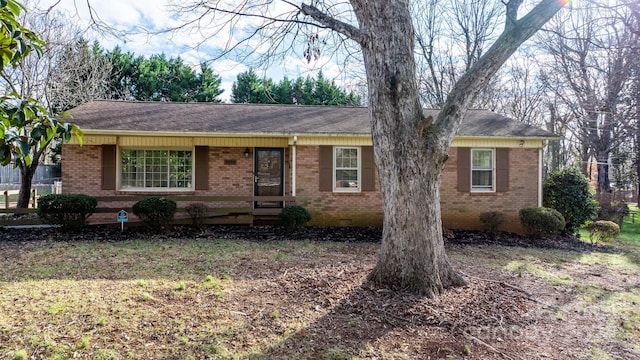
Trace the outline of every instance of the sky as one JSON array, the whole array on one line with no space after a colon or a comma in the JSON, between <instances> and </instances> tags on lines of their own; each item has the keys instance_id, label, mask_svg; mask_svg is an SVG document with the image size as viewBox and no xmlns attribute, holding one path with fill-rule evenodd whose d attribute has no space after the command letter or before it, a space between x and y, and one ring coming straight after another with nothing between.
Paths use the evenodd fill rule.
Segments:
<instances>
[{"instance_id":1,"label":"sky","mask_svg":"<svg viewBox=\"0 0 640 360\"><path fill-rule=\"evenodd\" d=\"M216 73L221 76L224 92L220 97L224 102L229 102L231 87L238 74L249 70L249 66L234 57L228 57L212 61L216 56L218 48L215 44L224 44L238 34L221 33L196 49L196 45L203 39L197 31L182 31L172 34L148 35L138 30L144 29L155 31L172 27L181 23L167 6L171 0L111 0L107 1L93 0L31 0L33 5L41 9L45 9L55 4L55 9L62 12L81 29L88 29L85 38L92 40L97 40L105 50L111 50L117 46L128 52L147 57L151 55L163 53L168 57L179 57L187 64L196 68L202 61L211 61L210 65ZM322 63L322 70L324 77L335 81L339 86L344 85L344 74L341 67L330 58L322 56L319 60L308 63L301 52L289 54L281 64L274 64L267 68L253 68L259 76L264 76L278 82L285 76L292 78L311 76L316 76L318 69ZM119 37L95 31L89 28L91 18L87 2L93 7L94 12L102 22L117 29L129 32L138 31L139 35L130 35ZM261 52L259 43L254 45ZM238 28L242 29L246 27L241 24Z\"/></svg>"}]
</instances>

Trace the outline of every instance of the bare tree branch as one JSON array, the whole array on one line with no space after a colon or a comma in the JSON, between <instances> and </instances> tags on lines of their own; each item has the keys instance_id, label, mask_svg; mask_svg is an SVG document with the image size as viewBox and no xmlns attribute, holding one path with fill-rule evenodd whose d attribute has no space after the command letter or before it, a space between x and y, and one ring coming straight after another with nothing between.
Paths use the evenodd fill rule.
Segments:
<instances>
[{"instance_id":1,"label":"bare tree branch","mask_svg":"<svg viewBox=\"0 0 640 360\"><path fill-rule=\"evenodd\" d=\"M492 46L467 72L456 84L443 109L434 125L441 129L452 128L457 130L462 120L460 109L466 109L488 81L498 70L503 63L514 53L519 46L533 35L563 7L562 3L556 0L542 0L534 8L521 19L513 21L512 25L506 26L503 32ZM512 19L516 18L517 5L521 2L518 0L507 4ZM445 142L449 144L453 137L453 134L447 134Z\"/></svg>"},{"instance_id":2,"label":"bare tree branch","mask_svg":"<svg viewBox=\"0 0 640 360\"><path fill-rule=\"evenodd\" d=\"M314 6L303 3L301 6L301 10L303 14L310 16L317 21L322 24L329 28L342 34L356 41L361 44L365 41L365 38L359 29L353 26L340 21L329 16Z\"/></svg>"}]
</instances>

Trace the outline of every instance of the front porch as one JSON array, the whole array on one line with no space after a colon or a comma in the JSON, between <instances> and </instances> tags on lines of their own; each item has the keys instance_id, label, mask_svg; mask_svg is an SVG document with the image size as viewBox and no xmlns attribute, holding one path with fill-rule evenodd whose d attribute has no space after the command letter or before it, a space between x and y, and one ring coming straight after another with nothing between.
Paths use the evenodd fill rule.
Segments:
<instances>
[{"instance_id":1,"label":"front porch","mask_svg":"<svg viewBox=\"0 0 640 360\"><path fill-rule=\"evenodd\" d=\"M177 196L164 196L176 202L178 206L175 217L174 224L190 225L192 221L186 211L188 205L194 203L201 203L207 205L209 211L202 224L210 224L229 225L233 224L253 226L255 222L276 221L282 207L254 207L257 202L266 203L264 202L282 204L282 206L295 204L295 196L189 196L175 195ZM130 214L129 223L135 224L141 222L133 215L132 208L133 204L152 195L120 195L116 196L107 196L95 197L98 201L98 208L89 220L91 225L117 223L119 211L123 210ZM40 219L15 219L9 216L0 216L0 226L34 225L41 224ZM26 209L17 209L0 209L0 214L35 214L38 210L34 208Z\"/></svg>"}]
</instances>

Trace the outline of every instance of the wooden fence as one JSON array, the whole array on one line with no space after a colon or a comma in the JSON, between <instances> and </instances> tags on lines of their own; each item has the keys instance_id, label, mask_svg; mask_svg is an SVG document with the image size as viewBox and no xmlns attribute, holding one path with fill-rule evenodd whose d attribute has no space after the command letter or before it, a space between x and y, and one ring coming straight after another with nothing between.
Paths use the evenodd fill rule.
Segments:
<instances>
[{"instance_id":1,"label":"wooden fence","mask_svg":"<svg viewBox=\"0 0 640 360\"><path fill-rule=\"evenodd\" d=\"M203 224L241 224L252 225L256 219L268 217L274 218L280 212L281 208L257 208L253 206L254 202L281 202L289 204L295 202L295 198L290 196L171 196L165 197L175 201L178 205L176 217L173 224L188 224L192 221L186 213L186 207L192 203L202 203L208 206L209 210ZM94 221L90 220L90 224L100 224L117 223L117 216L120 211L124 210L130 213L132 204L150 196L106 196L104 197L96 197L99 205L94 214L113 214L113 220L102 220L105 216L100 216L101 220ZM36 225L42 223L37 217L13 217L12 214L20 215L37 213L37 208L20 209L12 208L0 209L0 226ZM130 205L122 207L112 205L115 203L126 203ZM132 219L133 224L137 223Z\"/></svg>"},{"instance_id":2,"label":"wooden fence","mask_svg":"<svg viewBox=\"0 0 640 360\"><path fill-rule=\"evenodd\" d=\"M17 201L13 201L13 198L19 194L19 190L5 190L3 193L4 197L4 201L1 203L4 205L4 209L9 209L16 206L15 205ZM37 189L31 189L30 202L30 208L37 208Z\"/></svg>"}]
</instances>

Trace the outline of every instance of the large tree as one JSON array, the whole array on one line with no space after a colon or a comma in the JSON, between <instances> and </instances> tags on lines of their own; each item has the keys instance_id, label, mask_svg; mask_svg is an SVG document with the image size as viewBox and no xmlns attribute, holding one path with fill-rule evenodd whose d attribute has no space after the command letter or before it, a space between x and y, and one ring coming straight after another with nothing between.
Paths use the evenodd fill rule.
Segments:
<instances>
[{"instance_id":1,"label":"large tree","mask_svg":"<svg viewBox=\"0 0 640 360\"><path fill-rule=\"evenodd\" d=\"M624 142L628 139L629 119L623 112L625 105L623 99L630 85L632 64L638 52L637 38L625 24L631 21L630 14L620 12L616 13L595 4L587 3L582 7L557 20L548 36L543 40L543 45L555 61L547 66L548 80L557 95L571 111L575 122L569 125L580 141L583 170L586 175L590 159L595 159L597 171L597 192L604 194L611 192L609 169L611 155Z\"/></svg>"},{"instance_id":2,"label":"large tree","mask_svg":"<svg viewBox=\"0 0 640 360\"><path fill-rule=\"evenodd\" d=\"M505 2L504 28L491 47L485 51L456 82L447 97L437 118L424 118L418 86L415 57L415 34L409 1L367 0L352 0L348 2L315 1L297 5L290 1L277 2L265 0L244 2L236 6L217 1L188 3L178 8L200 19L226 17L227 21L209 21L224 26L233 26L239 16L246 16L254 28L253 34L265 35L278 30L281 37L272 40L275 47L285 41L291 41L292 23L302 26L297 33L307 35L305 54L318 55L324 43L332 39L355 42L360 49L366 72L375 160L377 166L385 214L382 244L379 259L369 278L381 285L404 289L429 296L437 296L446 288L463 284L464 280L451 266L444 250L440 211L440 186L442 170L447 159L450 145L470 105L483 87L520 45L535 33L562 8L565 2L556 0L541 0L524 16L520 17L518 12L524 0L512 0ZM335 33L318 41L319 29L332 29ZM243 44L235 44L229 50L238 49ZM283 10L287 6L292 7L291 12Z\"/></svg>"},{"instance_id":3,"label":"large tree","mask_svg":"<svg viewBox=\"0 0 640 360\"><path fill-rule=\"evenodd\" d=\"M55 113L62 112L95 99L104 99L108 97L109 77L112 69L112 65L104 51L97 41L92 43L83 38L73 39L70 43L59 46L57 49L50 47L55 55L52 62L49 66L48 77L48 88L47 101L51 110Z\"/></svg>"}]
</instances>

